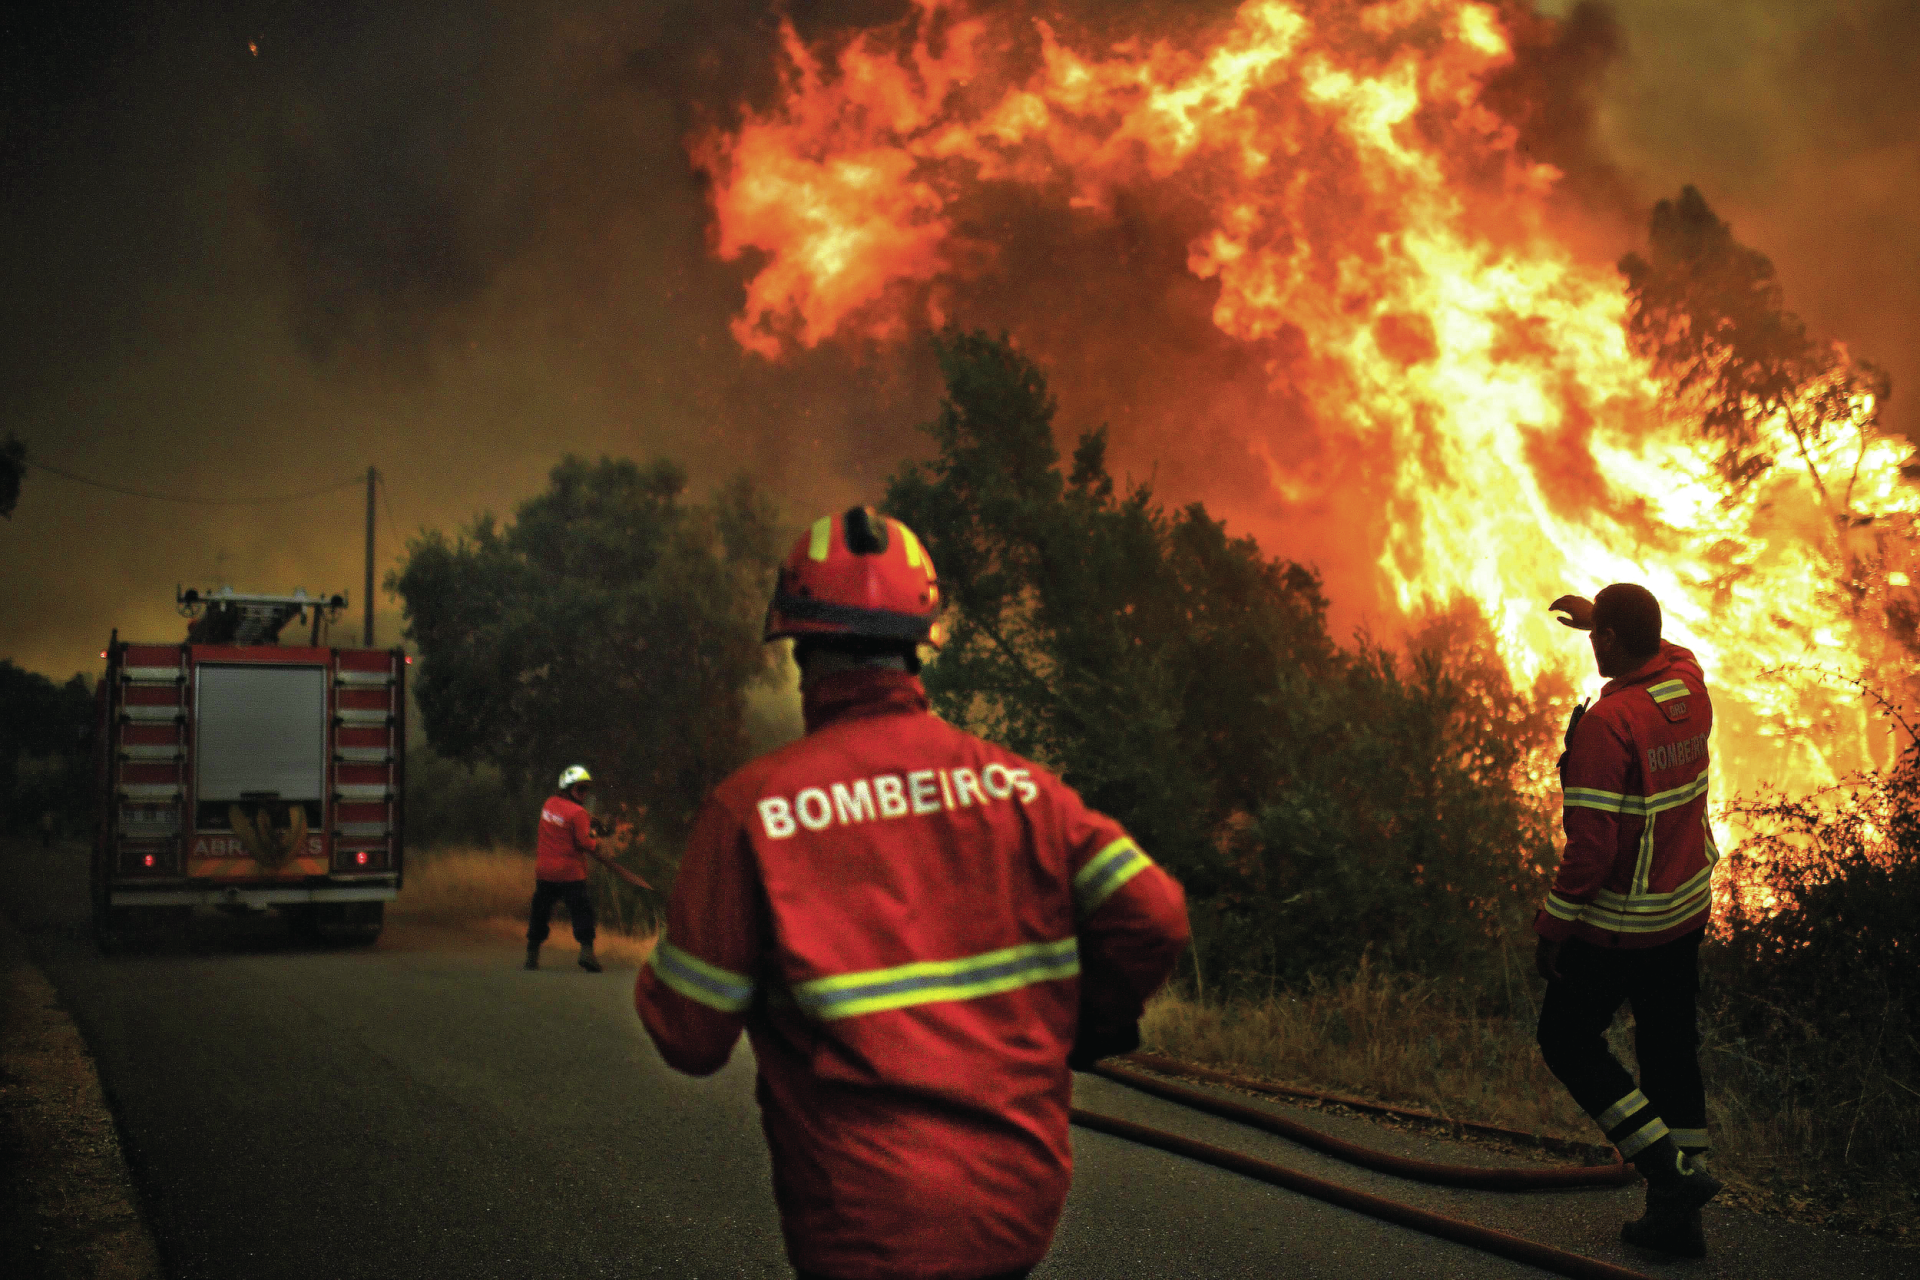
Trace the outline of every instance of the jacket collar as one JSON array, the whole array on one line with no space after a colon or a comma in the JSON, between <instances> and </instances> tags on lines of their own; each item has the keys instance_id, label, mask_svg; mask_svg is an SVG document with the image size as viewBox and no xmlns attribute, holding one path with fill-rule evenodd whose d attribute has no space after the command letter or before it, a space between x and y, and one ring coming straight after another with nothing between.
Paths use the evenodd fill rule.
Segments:
<instances>
[{"instance_id":1,"label":"jacket collar","mask_svg":"<svg viewBox=\"0 0 1920 1280\"><path fill-rule=\"evenodd\" d=\"M1628 673L1610 680L1603 688L1600 696L1604 697L1627 688L1651 683L1669 667L1672 659L1670 651L1673 647L1669 642L1662 641L1660 650L1639 667Z\"/></svg>"},{"instance_id":2,"label":"jacket collar","mask_svg":"<svg viewBox=\"0 0 1920 1280\"><path fill-rule=\"evenodd\" d=\"M840 720L883 714L928 711L930 704L920 679L901 670L882 668L865 668L831 673L803 689L803 715L807 732L811 733Z\"/></svg>"}]
</instances>

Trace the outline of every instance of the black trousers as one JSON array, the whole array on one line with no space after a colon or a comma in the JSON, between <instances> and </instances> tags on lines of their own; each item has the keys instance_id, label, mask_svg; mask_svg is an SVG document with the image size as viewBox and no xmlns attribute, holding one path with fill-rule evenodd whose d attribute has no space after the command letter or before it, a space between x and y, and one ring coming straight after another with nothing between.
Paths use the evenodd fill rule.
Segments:
<instances>
[{"instance_id":1,"label":"black trousers","mask_svg":"<svg viewBox=\"0 0 1920 1280\"><path fill-rule=\"evenodd\" d=\"M1677 1146L1693 1152L1708 1148L1704 1089L1698 1059L1698 954L1704 930L1669 942L1639 950L1600 947L1576 938L1562 945L1557 963L1562 977L1549 982L1536 1035L1547 1065L1628 1159L1669 1132ZM1607 1048L1605 1033L1622 1002L1631 1006L1635 1023L1634 1046L1641 1077L1638 1085Z\"/></svg>"},{"instance_id":2,"label":"black trousers","mask_svg":"<svg viewBox=\"0 0 1920 1280\"><path fill-rule=\"evenodd\" d=\"M565 902L571 919L573 935L582 946L592 946L596 935L596 920L585 880L559 881L537 880L530 911L527 939L531 946L541 945L549 937L551 912L556 901Z\"/></svg>"}]
</instances>

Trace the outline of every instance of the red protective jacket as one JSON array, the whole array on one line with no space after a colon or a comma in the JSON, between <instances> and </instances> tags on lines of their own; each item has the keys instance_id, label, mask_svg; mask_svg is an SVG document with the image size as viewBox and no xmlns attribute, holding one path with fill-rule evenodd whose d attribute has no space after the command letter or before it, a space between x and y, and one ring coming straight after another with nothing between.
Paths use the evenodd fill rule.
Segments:
<instances>
[{"instance_id":1,"label":"red protective jacket","mask_svg":"<svg viewBox=\"0 0 1920 1280\"><path fill-rule=\"evenodd\" d=\"M1070 1183L1068 1052L1080 1023L1101 1034L1129 1028L1188 940L1183 891L1118 827L1041 768L932 716L919 680L898 671L839 672L807 691L808 737L743 768L718 788L699 815L669 903L668 928L636 983L636 1008L664 1058L677 1069L702 1076L723 1066L744 1027L759 1065L757 1089L789 1254L796 1267L853 1280L883 1277L976 1277L1033 1266L1048 1250Z\"/></svg>"},{"instance_id":2,"label":"red protective jacket","mask_svg":"<svg viewBox=\"0 0 1920 1280\"><path fill-rule=\"evenodd\" d=\"M1704 925L1711 905L1711 872L1719 856L1708 821L1707 797L1712 709L1699 664L1689 650L1665 642L1660 653L1634 672L1609 682L1573 731L1562 766L1566 851L1534 930L1551 941L1576 936L1607 947L1642 948L1672 940Z\"/></svg>"},{"instance_id":3,"label":"red protective jacket","mask_svg":"<svg viewBox=\"0 0 1920 1280\"><path fill-rule=\"evenodd\" d=\"M536 877L540 880L565 882L584 880L587 874L586 854L597 848L597 840L592 831L591 816L585 808L564 795L555 795L546 801L540 817L536 862Z\"/></svg>"}]
</instances>

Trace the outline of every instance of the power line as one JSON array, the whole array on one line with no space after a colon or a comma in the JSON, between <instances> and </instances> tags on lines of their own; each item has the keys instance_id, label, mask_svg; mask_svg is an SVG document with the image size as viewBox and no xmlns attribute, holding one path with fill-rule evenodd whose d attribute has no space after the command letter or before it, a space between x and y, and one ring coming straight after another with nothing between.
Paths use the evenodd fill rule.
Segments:
<instances>
[{"instance_id":1,"label":"power line","mask_svg":"<svg viewBox=\"0 0 1920 1280\"><path fill-rule=\"evenodd\" d=\"M388 516L390 528L395 535L399 535L400 531L392 509L388 492L388 485L387 478L384 472L378 472L376 477L383 505Z\"/></svg>"},{"instance_id":2,"label":"power line","mask_svg":"<svg viewBox=\"0 0 1920 1280\"><path fill-rule=\"evenodd\" d=\"M262 505L298 500L333 492L364 483L364 477L358 476L308 490L248 498L208 498L155 492L122 486L77 474L28 457L26 465L75 482L124 495L189 505L218 506L224 507Z\"/></svg>"}]
</instances>

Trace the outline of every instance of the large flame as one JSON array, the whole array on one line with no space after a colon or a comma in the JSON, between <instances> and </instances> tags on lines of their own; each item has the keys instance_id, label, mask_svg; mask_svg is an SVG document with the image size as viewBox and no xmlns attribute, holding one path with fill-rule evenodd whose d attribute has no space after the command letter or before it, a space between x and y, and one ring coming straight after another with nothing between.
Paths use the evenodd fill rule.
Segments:
<instances>
[{"instance_id":1,"label":"large flame","mask_svg":"<svg viewBox=\"0 0 1920 1280\"><path fill-rule=\"evenodd\" d=\"M1669 636L1698 651L1718 692L1720 793L1767 779L1805 787L1884 759L1892 743L1852 690L1790 676L1813 667L1871 680L1884 654L1886 592L1908 592L1916 493L1900 474L1908 446L1872 434L1873 398L1857 395L1839 429L1802 443L1779 416L1759 426L1778 464L1760 483L1728 485L1690 419L1625 339L1626 286L1612 265L1584 260L1553 233L1549 204L1562 174L1520 152L1512 125L1482 102L1487 81L1512 63L1514 24L1542 19L1462 0L1395 0L1371 5L1248 0L1230 22L1187 48L1165 41L1076 50L1043 20L1021 27L921 0L908 23L823 51L785 30L783 91L773 107L695 141L695 160L712 176L720 255L763 254L733 333L746 348L770 357L842 334L887 341L940 314L947 285L990 270L994 248L958 231L955 203L987 183L1030 187L1097 215L1127 190L1174 186L1203 204L1209 228L1187 245L1187 270L1218 285L1212 321L1229 338L1278 346L1271 384L1304 401L1318 432L1345 437L1368 474L1289 463L1255 443L1278 491L1299 503L1334 485L1366 485L1382 526L1377 585L1403 609L1469 596L1492 618L1512 671L1522 682L1568 662L1568 638L1543 607L1560 593L1641 581L1664 602Z\"/></svg>"}]
</instances>

